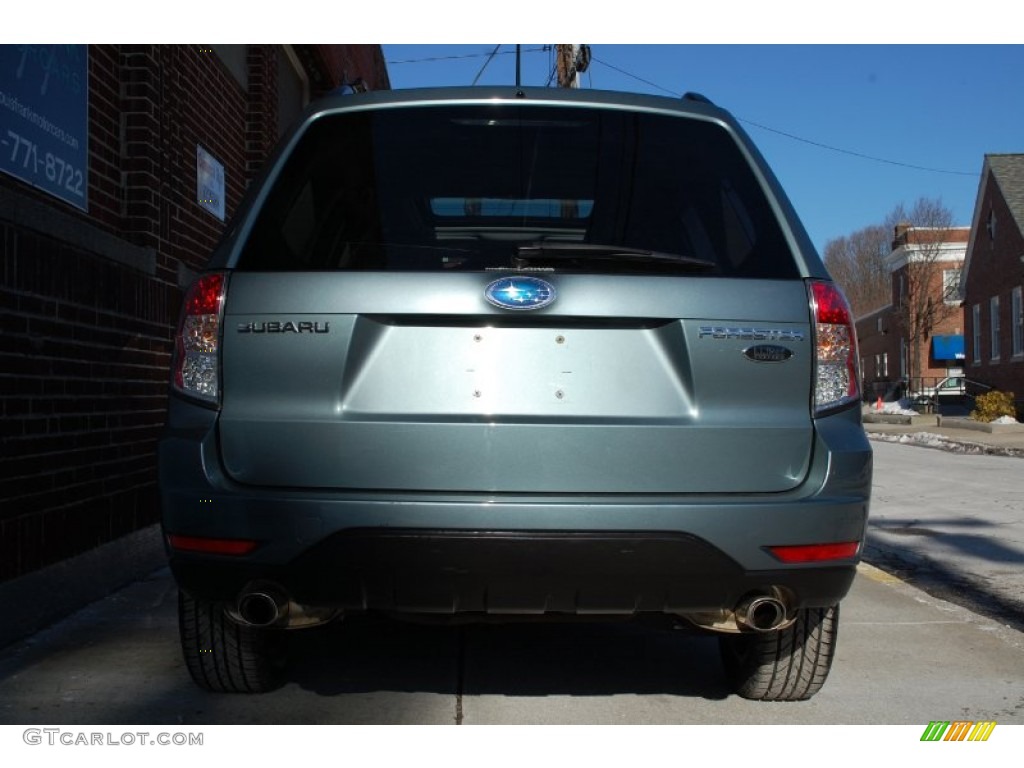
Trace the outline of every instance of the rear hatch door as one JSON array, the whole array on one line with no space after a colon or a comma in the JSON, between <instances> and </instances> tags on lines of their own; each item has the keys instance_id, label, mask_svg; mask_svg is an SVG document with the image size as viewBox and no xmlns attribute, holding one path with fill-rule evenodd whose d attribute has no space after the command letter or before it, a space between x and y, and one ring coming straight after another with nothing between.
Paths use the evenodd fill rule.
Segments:
<instances>
[{"instance_id":1,"label":"rear hatch door","mask_svg":"<svg viewBox=\"0 0 1024 768\"><path fill-rule=\"evenodd\" d=\"M234 479L247 484L309 488L507 492L680 493L775 492L793 488L805 476L811 453L810 387L812 364L805 288L800 281L749 281L601 275L548 275L558 294L554 304L534 312L503 310L486 302L485 289L497 276L486 274L236 274L231 278L225 318L223 400L220 433L224 465Z\"/></svg>"}]
</instances>

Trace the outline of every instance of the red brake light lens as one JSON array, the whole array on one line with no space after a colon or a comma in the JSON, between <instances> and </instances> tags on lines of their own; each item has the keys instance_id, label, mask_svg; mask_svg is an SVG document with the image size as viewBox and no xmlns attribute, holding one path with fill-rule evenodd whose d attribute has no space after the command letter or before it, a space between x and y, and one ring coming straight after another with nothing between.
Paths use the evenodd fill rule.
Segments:
<instances>
[{"instance_id":1,"label":"red brake light lens","mask_svg":"<svg viewBox=\"0 0 1024 768\"><path fill-rule=\"evenodd\" d=\"M224 277L223 273L212 273L199 278L192 286L186 298L184 312L189 315L219 314L221 301L223 293Z\"/></svg>"},{"instance_id":2,"label":"red brake light lens","mask_svg":"<svg viewBox=\"0 0 1024 768\"><path fill-rule=\"evenodd\" d=\"M830 324L847 325L851 324L850 312L845 300L839 290L833 284L821 282L811 282L811 289L817 312L817 322Z\"/></svg>"}]
</instances>

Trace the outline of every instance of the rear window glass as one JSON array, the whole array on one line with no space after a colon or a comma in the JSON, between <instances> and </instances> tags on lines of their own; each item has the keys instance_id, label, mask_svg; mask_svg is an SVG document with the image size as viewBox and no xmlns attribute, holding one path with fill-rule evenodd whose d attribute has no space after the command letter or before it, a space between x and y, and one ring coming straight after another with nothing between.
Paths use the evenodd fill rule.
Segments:
<instances>
[{"instance_id":1,"label":"rear window glass","mask_svg":"<svg viewBox=\"0 0 1024 768\"><path fill-rule=\"evenodd\" d=\"M320 117L307 128L263 204L237 267L246 270L476 270L530 267L597 272L657 272L679 270L705 275L790 278L797 273L777 221L745 158L728 132L716 123L662 115L600 109L510 105L479 105L394 108Z\"/></svg>"}]
</instances>

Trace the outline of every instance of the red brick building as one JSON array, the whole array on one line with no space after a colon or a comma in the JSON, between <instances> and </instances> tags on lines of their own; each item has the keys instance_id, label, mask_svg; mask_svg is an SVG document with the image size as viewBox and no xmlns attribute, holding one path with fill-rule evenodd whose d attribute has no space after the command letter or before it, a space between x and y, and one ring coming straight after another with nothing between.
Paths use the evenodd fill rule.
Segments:
<instances>
[{"instance_id":1,"label":"red brick building","mask_svg":"<svg viewBox=\"0 0 1024 768\"><path fill-rule=\"evenodd\" d=\"M1014 392L1019 411L1024 407L1024 308L1022 298L1024 283L1024 154L998 154L985 156L961 286L964 298L966 347L966 369L968 377L1002 391Z\"/></svg>"},{"instance_id":2,"label":"red brick building","mask_svg":"<svg viewBox=\"0 0 1024 768\"><path fill-rule=\"evenodd\" d=\"M970 230L966 227L925 228L900 225L895 228L892 250L887 259L891 277L892 303L856 320L865 397L870 400L877 398L893 399L907 391L935 385L942 378L961 373L963 365L963 318L958 290L961 271ZM915 343L908 318L913 306L928 306L930 300L933 322L925 323L927 333ZM917 300L918 292L923 292L925 303L921 305Z\"/></svg>"},{"instance_id":3,"label":"red brick building","mask_svg":"<svg viewBox=\"0 0 1024 768\"><path fill-rule=\"evenodd\" d=\"M349 83L370 90L390 87L379 45L91 45L87 46L0 46L0 154L5 164L0 167L0 313L0 447L0 583L150 525L159 519L156 491L155 443L163 423L172 333L184 287L215 245L248 185L289 122L311 98Z\"/></svg>"}]
</instances>

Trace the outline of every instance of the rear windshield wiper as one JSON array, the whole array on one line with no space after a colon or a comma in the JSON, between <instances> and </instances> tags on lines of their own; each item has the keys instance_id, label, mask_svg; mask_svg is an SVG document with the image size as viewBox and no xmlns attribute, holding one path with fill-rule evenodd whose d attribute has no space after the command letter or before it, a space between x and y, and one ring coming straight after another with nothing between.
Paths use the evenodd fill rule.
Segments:
<instances>
[{"instance_id":1,"label":"rear windshield wiper","mask_svg":"<svg viewBox=\"0 0 1024 768\"><path fill-rule=\"evenodd\" d=\"M574 243L543 243L518 246L512 261L515 268L521 268L535 261L580 260L596 260L667 265L671 265L693 270L708 270L717 268L716 262L683 255L622 246L572 242Z\"/></svg>"}]
</instances>

